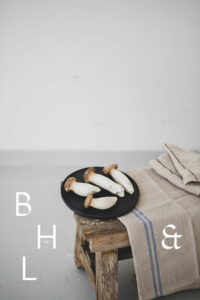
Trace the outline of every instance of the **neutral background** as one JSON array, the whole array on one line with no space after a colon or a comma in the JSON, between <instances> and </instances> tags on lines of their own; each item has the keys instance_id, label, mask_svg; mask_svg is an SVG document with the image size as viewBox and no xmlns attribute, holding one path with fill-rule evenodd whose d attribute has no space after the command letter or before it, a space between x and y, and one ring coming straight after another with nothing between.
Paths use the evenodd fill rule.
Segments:
<instances>
[{"instance_id":1,"label":"neutral background","mask_svg":"<svg viewBox=\"0 0 200 300\"><path fill-rule=\"evenodd\" d=\"M200 96L200 0L103 0L99 1L95 0L0 0L0 55L1 59L0 74L1 78L0 101L0 149L77 150L157 150L164 141L174 143L186 148L200 149L200 137L198 133L200 126Z\"/></svg>"}]
</instances>

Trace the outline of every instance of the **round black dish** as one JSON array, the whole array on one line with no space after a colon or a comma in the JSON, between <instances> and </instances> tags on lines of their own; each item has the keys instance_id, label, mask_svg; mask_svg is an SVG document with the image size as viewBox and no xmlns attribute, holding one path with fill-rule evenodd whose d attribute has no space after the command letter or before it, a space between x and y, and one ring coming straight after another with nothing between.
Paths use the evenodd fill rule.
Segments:
<instances>
[{"instance_id":1,"label":"round black dish","mask_svg":"<svg viewBox=\"0 0 200 300\"><path fill-rule=\"evenodd\" d=\"M134 192L131 196L129 193L125 192L125 197L118 197L117 204L112 207L108 209L104 210L100 210L90 207L86 209L84 206L84 202L85 198L77 195L73 191L67 192L65 191L64 186L65 181L70 177L74 177L80 182L84 182L84 173L88 168L84 168L74 172L67 177L61 184L61 194L63 199L65 203L71 210L80 215L85 217L103 219L109 219L118 217L123 215L127 213L133 209L136 205L138 201L139 197L139 189L135 181L131 177L126 174L132 184L134 188ZM95 197L116 196L105 190L101 189L101 191L93 196ZM102 174L103 167L95 167L97 173ZM112 179L111 177L107 176L108 177Z\"/></svg>"}]
</instances>

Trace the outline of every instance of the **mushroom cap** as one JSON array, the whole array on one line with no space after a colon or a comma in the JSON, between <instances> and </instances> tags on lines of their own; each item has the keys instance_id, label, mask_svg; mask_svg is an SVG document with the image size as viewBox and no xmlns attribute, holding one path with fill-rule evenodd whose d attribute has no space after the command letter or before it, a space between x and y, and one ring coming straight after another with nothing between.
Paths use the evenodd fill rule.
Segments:
<instances>
[{"instance_id":1,"label":"mushroom cap","mask_svg":"<svg viewBox=\"0 0 200 300\"><path fill-rule=\"evenodd\" d=\"M64 187L66 191L70 191L70 190L72 183L76 181L76 178L74 177L69 177L66 182L65 181Z\"/></svg>"},{"instance_id":2,"label":"mushroom cap","mask_svg":"<svg viewBox=\"0 0 200 300\"><path fill-rule=\"evenodd\" d=\"M91 167L92 168L89 168L85 171L84 176L84 180L87 184L89 182L89 178L91 174L92 173L96 173L96 172L95 168Z\"/></svg>"},{"instance_id":3,"label":"mushroom cap","mask_svg":"<svg viewBox=\"0 0 200 300\"><path fill-rule=\"evenodd\" d=\"M89 194L85 200L84 203L84 207L87 208L89 207L91 202L93 198L93 195L91 194Z\"/></svg>"},{"instance_id":4,"label":"mushroom cap","mask_svg":"<svg viewBox=\"0 0 200 300\"><path fill-rule=\"evenodd\" d=\"M106 175L110 173L113 168L117 169L118 168L118 164L115 163L104 167L103 169L103 173Z\"/></svg>"}]
</instances>

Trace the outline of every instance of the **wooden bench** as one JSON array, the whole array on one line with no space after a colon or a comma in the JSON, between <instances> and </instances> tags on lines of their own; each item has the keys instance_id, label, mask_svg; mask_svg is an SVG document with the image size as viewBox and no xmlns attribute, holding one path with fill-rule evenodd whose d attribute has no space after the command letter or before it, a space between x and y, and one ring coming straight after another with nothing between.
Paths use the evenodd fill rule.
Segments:
<instances>
[{"instance_id":1,"label":"wooden bench","mask_svg":"<svg viewBox=\"0 0 200 300\"><path fill-rule=\"evenodd\" d=\"M118 299L118 260L131 258L132 256L129 240L126 228L119 220L115 219L105 221L103 220L87 218L74 214L77 225L75 248L75 261L77 267L85 269L96 292L96 296L97 300L114 300Z\"/></svg>"}]
</instances>

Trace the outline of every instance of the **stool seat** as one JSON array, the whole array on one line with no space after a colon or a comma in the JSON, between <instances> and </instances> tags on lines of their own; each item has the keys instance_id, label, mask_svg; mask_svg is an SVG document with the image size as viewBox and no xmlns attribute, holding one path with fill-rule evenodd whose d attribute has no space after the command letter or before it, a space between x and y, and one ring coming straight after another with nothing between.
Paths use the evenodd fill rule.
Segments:
<instances>
[{"instance_id":1,"label":"stool seat","mask_svg":"<svg viewBox=\"0 0 200 300\"><path fill-rule=\"evenodd\" d=\"M118 219L105 220L93 219L84 217L74 214L77 225L75 248L75 260L77 267L85 269L96 292L96 296L98 300L114 300L118 299L118 260L130 258L132 257L131 248L126 228Z\"/></svg>"}]
</instances>

